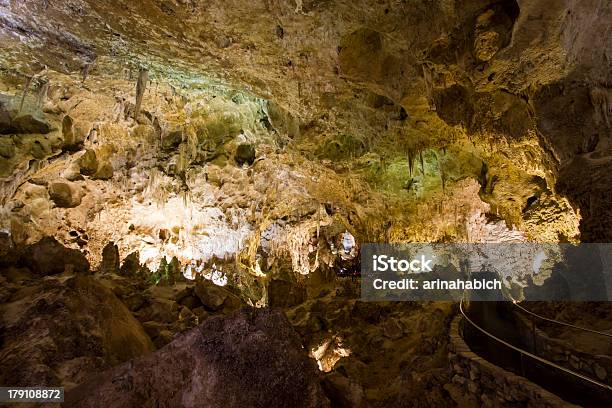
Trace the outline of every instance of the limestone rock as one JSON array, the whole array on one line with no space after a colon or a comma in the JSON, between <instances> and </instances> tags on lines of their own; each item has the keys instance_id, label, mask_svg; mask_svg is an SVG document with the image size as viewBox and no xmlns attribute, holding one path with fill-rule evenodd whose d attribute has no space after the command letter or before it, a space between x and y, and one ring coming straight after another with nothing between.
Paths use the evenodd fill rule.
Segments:
<instances>
[{"instance_id":1,"label":"limestone rock","mask_svg":"<svg viewBox=\"0 0 612 408\"><path fill-rule=\"evenodd\" d=\"M238 145L235 156L235 160L238 165L249 164L247 165L252 165L255 159L256 154L255 149L253 145L246 143Z\"/></svg>"},{"instance_id":2,"label":"limestone rock","mask_svg":"<svg viewBox=\"0 0 612 408\"><path fill-rule=\"evenodd\" d=\"M133 293L133 294L122 297L122 300L129 310L133 312L140 310L144 305L145 307L146 300L141 293Z\"/></svg>"},{"instance_id":3,"label":"limestone rock","mask_svg":"<svg viewBox=\"0 0 612 408\"><path fill-rule=\"evenodd\" d=\"M195 309L201 306L202 304L200 300L197 296L189 295L180 300L180 304L185 306L189 308L191 310Z\"/></svg>"},{"instance_id":4,"label":"limestone rock","mask_svg":"<svg viewBox=\"0 0 612 408\"><path fill-rule=\"evenodd\" d=\"M120 268L119 251L117 245L110 241L103 249L102 254L102 262L100 266L100 271L108 273L118 273Z\"/></svg>"},{"instance_id":5,"label":"limestone rock","mask_svg":"<svg viewBox=\"0 0 612 408\"><path fill-rule=\"evenodd\" d=\"M22 190L24 194L26 199L45 198L47 197L47 189L43 186L33 182L37 180L31 180L31 182L26 183L22 186Z\"/></svg>"},{"instance_id":6,"label":"limestone rock","mask_svg":"<svg viewBox=\"0 0 612 408\"><path fill-rule=\"evenodd\" d=\"M604 367L596 363L595 365L594 363L593 369L598 379L602 381L605 381L607 377L607 373Z\"/></svg>"},{"instance_id":7,"label":"limestone rock","mask_svg":"<svg viewBox=\"0 0 612 408\"><path fill-rule=\"evenodd\" d=\"M299 339L281 312L268 309L245 309L230 316L211 318L201 325L174 339L170 344L149 356L123 364L94 377L67 393L65 406L82 408L116 406L170 406L219 408L224 407L329 407L329 402L322 389L313 362L307 358Z\"/></svg>"},{"instance_id":8,"label":"limestone rock","mask_svg":"<svg viewBox=\"0 0 612 408\"><path fill-rule=\"evenodd\" d=\"M383 326L383 333L385 337L396 340L403 336L403 328L400 322L393 318L389 318L384 321Z\"/></svg>"},{"instance_id":9,"label":"limestone rock","mask_svg":"<svg viewBox=\"0 0 612 408\"><path fill-rule=\"evenodd\" d=\"M15 145L11 137L0 137L0 156L9 159L15 156L16 150Z\"/></svg>"},{"instance_id":10,"label":"limestone rock","mask_svg":"<svg viewBox=\"0 0 612 408\"><path fill-rule=\"evenodd\" d=\"M62 173L62 177L67 180L72 181L76 181L83 180L83 177L80 172L80 167L77 162L73 162L68 165L68 166Z\"/></svg>"},{"instance_id":11,"label":"limestone rock","mask_svg":"<svg viewBox=\"0 0 612 408\"><path fill-rule=\"evenodd\" d=\"M200 306L193 309L192 310L193 313L195 314L198 319L198 320L200 323L207 319L210 316L203 306Z\"/></svg>"},{"instance_id":12,"label":"limestone rock","mask_svg":"<svg viewBox=\"0 0 612 408\"><path fill-rule=\"evenodd\" d=\"M153 321L165 323L172 323L178 319L179 307L178 303L171 300L159 298L150 299L149 305L145 309L141 311L141 320L148 321Z\"/></svg>"},{"instance_id":13,"label":"limestone rock","mask_svg":"<svg viewBox=\"0 0 612 408\"><path fill-rule=\"evenodd\" d=\"M31 115L24 115L14 118L11 124L13 132L18 134L29 133L35 133L46 134L51 131L51 126L46 122Z\"/></svg>"},{"instance_id":14,"label":"limestone rock","mask_svg":"<svg viewBox=\"0 0 612 408\"><path fill-rule=\"evenodd\" d=\"M65 150L71 150L75 151L79 149L83 144L84 138L80 138L75 135L74 122L71 116L65 115L62 121L62 126L63 142Z\"/></svg>"},{"instance_id":15,"label":"limestone rock","mask_svg":"<svg viewBox=\"0 0 612 408\"><path fill-rule=\"evenodd\" d=\"M95 179L104 180L108 180L112 178L114 170L112 164L108 162L105 162L100 164L95 174L93 174L92 178Z\"/></svg>"},{"instance_id":16,"label":"limestone rock","mask_svg":"<svg viewBox=\"0 0 612 408\"><path fill-rule=\"evenodd\" d=\"M24 386L43 384L50 386L72 386L83 381L87 375L153 351L154 347L140 325L111 291L96 281L93 277L76 274L65 274L50 277L15 293L10 303L0 306L0 319L3 329L3 338L0 363L0 382L5 385ZM61 264L65 254L59 253L45 260L49 264Z\"/></svg>"},{"instance_id":17,"label":"limestone rock","mask_svg":"<svg viewBox=\"0 0 612 408\"><path fill-rule=\"evenodd\" d=\"M475 41L475 45L474 46L477 58L482 61L489 61L500 48L500 37L498 33L494 31L490 30L491 31L486 31L479 34Z\"/></svg>"},{"instance_id":18,"label":"limestone rock","mask_svg":"<svg viewBox=\"0 0 612 408\"><path fill-rule=\"evenodd\" d=\"M207 280L201 280L196 283L194 291L196 295L207 309L211 311L230 310L234 310L240 307L242 303L237 296L225 289Z\"/></svg>"},{"instance_id":19,"label":"limestone rock","mask_svg":"<svg viewBox=\"0 0 612 408\"><path fill-rule=\"evenodd\" d=\"M140 264L139 257L139 252L132 252L124 259L122 264L120 268L120 275L128 277L134 277L141 276L145 274L145 268Z\"/></svg>"},{"instance_id":20,"label":"limestone rock","mask_svg":"<svg viewBox=\"0 0 612 408\"><path fill-rule=\"evenodd\" d=\"M15 247L11 235L5 232L0 231L0 266L11 264L15 262L17 255L15 251Z\"/></svg>"},{"instance_id":21,"label":"limestone rock","mask_svg":"<svg viewBox=\"0 0 612 408\"><path fill-rule=\"evenodd\" d=\"M28 103L24 104L23 109L22 108L21 98L5 95L0 95L0 134L47 134L52 130L52 126L44 119L41 111Z\"/></svg>"},{"instance_id":22,"label":"limestone rock","mask_svg":"<svg viewBox=\"0 0 612 408\"><path fill-rule=\"evenodd\" d=\"M21 256L21 263L31 269L32 272L38 275L45 276L61 273L70 268L76 272L89 272L90 265L85 256L78 250L67 248L60 244L54 237L45 237L36 243L26 247Z\"/></svg>"},{"instance_id":23,"label":"limestone rock","mask_svg":"<svg viewBox=\"0 0 612 408\"><path fill-rule=\"evenodd\" d=\"M336 372L332 372L326 376L323 385L326 393L335 407L344 408L360 407L364 399L364 391L360 386L346 377Z\"/></svg>"},{"instance_id":24,"label":"limestone rock","mask_svg":"<svg viewBox=\"0 0 612 408\"><path fill-rule=\"evenodd\" d=\"M82 188L78 185L69 181L56 181L49 184L48 188L49 196L58 207L67 208L72 208L81 204L81 200L84 194Z\"/></svg>"},{"instance_id":25,"label":"limestone rock","mask_svg":"<svg viewBox=\"0 0 612 408\"><path fill-rule=\"evenodd\" d=\"M294 283L277 279L272 279L268 285L268 304L272 307L291 307L300 304L306 300L306 287Z\"/></svg>"},{"instance_id":26,"label":"limestone rock","mask_svg":"<svg viewBox=\"0 0 612 408\"><path fill-rule=\"evenodd\" d=\"M6 102L4 101L0 101L0 134L8 134L10 129L11 123L11 116Z\"/></svg>"},{"instance_id":27,"label":"limestone rock","mask_svg":"<svg viewBox=\"0 0 612 408\"><path fill-rule=\"evenodd\" d=\"M196 284L195 293L201 301L208 309L213 310L217 310L221 307L228 295L227 291L213 284L211 284L207 281L201 281Z\"/></svg>"},{"instance_id":28,"label":"limestone rock","mask_svg":"<svg viewBox=\"0 0 612 408\"><path fill-rule=\"evenodd\" d=\"M86 175L93 175L98 169L98 162L96 153L94 150L88 149L78 160L79 165L81 174Z\"/></svg>"},{"instance_id":29,"label":"limestone rock","mask_svg":"<svg viewBox=\"0 0 612 408\"><path fill-rule=\"evenodd\" d=\"M44 140L38 140L34 141L30 146L29 153L35 158L41 160L43 159L51 153L51 148L49 144Z\"/></svg>"},{"instance_id":30,"label":"limestone rock","mask_svg":"<svg viewBox=\"0 0 612 408\"><path fill-rule=\"evenodd\" d=\"M69 151L78 151L83 145L85 140L89 134L91 129L91 123L85 121L77 120L76 121L69 115L65 115L62 122L63 148Z\"/></svg>"},{"instance_id":31,"label":"limestone rock","mask_svg":"<svg viewBox=\"0 0 612 408\"><path fill-rule=\"evenodd\" d=\"M180 129L170 131L170 132L162 138L162 148L166 150L170 150L178 147L178 145L182 142L183 136L183 131L184 130Z\"/></svg>"}]
</instances>

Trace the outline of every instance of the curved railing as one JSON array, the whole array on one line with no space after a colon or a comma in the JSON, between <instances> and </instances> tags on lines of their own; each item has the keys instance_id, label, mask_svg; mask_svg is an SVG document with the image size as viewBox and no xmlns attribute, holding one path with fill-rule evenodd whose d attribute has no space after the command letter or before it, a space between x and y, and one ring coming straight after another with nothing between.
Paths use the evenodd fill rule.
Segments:
<instances>
[{"instance_id":1,"label":"curved railing","mask_svg":"<svg viewBox=\"0 0 612 408\"><path fill-rule=\"evenodd\" d=\"M522 311L541 320L551 323L563 326L568 327L582 331L592 333L598 335L604 336L612 339L612 334L591 329L586 328L568 323L549 318L539 315L525 308L519 304L519 302L511 298L511 300L515 307L519 308Z\"/></svg>"},{"instance_id":2,"label":"curved railing","mask_svg":"<svg viewBox=\"0 0 612 408\"><path fill-rule=\"evenodd\" d=\"M497 342L519 353L524 356L528 357L556 370L563 372L607 391L612 392L612 387L569 369L518 347L496 336L480 326L468 317L463 306L464 300L462 299L459 304L460 313L467 322L483 334Z\"/></svg>"}]
</instances>

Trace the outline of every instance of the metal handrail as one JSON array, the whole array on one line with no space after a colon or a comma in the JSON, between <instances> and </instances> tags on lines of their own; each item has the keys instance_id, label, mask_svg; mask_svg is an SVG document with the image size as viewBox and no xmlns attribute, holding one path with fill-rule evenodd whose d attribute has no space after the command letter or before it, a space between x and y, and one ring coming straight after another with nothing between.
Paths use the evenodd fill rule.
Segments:
<instances>
[{"instance_id":1,"label":"metal handrail","mask_svg":"<svg viewBox=\"0 0 612 408\"><path fill-rule=\"evenodd\" d=\"M520 353L544 364L583 380L609 391L612 392L612 387L608 385L592 379L579 373L573 371L529 352L513 345L505 341L490 333L478 325L469 318L463 308L463 299L460 300L459 307L460 311L464 318L474 327L487 336L504 345Z\"/></svg>"},{"instance_id":2,"label":"metal handrail","mask_svg":"<svg viewBox=\"0 0 612 408\"><path fill-rule=\"evenodd\" d=\"M519 302L515 300L511 297L512 302L516 307L529 314L539 319L549 322L564 326L569 327L583 331L607 337L612 338L612 334L598 331L596 330L586 328L568 323L549 318L539 315L525 308L519 304Z\"/></svg>"},{"instance_id":3,"label":"metal handrail","mask_svg":"<svg viewBox=\"0 0 612 408\"><path fill-rule=\"evenodd\" d=\"M527 309L520 305L518 301L506 290L502 286L502 293L508 297L516 307L529 314L541 320L560 325L583 331L607 337L612 338L612 333L608 333L586 328L568 323L545 317L537 314ZM471 269L467 271L471 276Z\"/></svg>"}]
</instances>

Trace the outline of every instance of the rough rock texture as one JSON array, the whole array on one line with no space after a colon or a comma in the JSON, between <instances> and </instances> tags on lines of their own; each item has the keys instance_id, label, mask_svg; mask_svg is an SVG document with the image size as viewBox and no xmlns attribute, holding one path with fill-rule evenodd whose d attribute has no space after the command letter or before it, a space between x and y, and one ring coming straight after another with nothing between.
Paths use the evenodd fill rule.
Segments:
<instances>
[{"instance_id":1,"label":"rough rock texture","mask_svg":"<svg viewBox=\"0 0 612 408\"><path fill-rule=\"evenodd\" d=\"M454 314L453 306L446 302L363 302L358 299L359 286L348 277L329 284L312 284L308 290L312 292L306 301L286 310L289 320L302 337L311 357L316 360L320 370L326 372L324 386L333 406L367 407L410 406L434 407L443 406L453 406L453 401L443 387L452 380L447 369L448 325Z\"/></svg>"},{"instance_id":2,"label":"rough rock texture","mask_svg":"<svg viewBox=\"0 0 612 408\"><path fill-rule=\"evenodd\" d=\"M84 194L80 186L69 181L56 181L48 185L49 195L51 199L58 207L69 208L75 207L81 204L82 197Z\"/></svg>"},{"instance_id":3,"label":"rough rock texture","mask_svg":"<svg viewBox=\"0 0 612 408\"><path fill-rule=\"evenodd\" d=\"M20 386L47 385L71 387L80 382L89 374L152 351L155 347L138 322L111 292L92 277L84 275L79 269L76 273L65 273L31 281L21 281L20 285L5 303L1 305L2 347L0 353L0 380L1 384ZM20 276L28 277L28 271L14 269L1 272L13 284L18 284ZM54 263L60 263L59 258L53 258Z\"/></svg>"},{"instance_id":4,"label":"rough rock texture","mask_svg":"<svg viewBox=\"0 0 612 408\"><path fill-rule=\"evenodd\" d=\"M0 134L4 135L13 134L19 134L36 133L45 134L51 132L51 125L44 120L40 114L35 114L28 112L24 112L21 104L19 109L14 105L12 105L10 99L3 97L0 100Z\"/></svg>"},{"instance_id":5,"label":"rough rock texture","mask_svg":"<svg viewBox=\"0 0 612 408\"><path fill-rule=\"evenodd\" d=\"M170 344L149 356L126 363L92 378L67 394L65 406L74 407L139 406L147 407L327 407L329 403L319 383L319 379L313 364L307 357L297 336L281 312L267 309L241 310L234 315L209 319L202 325L178 337Z\"/></svg>"},{"instance_id":6,"label":"rough rock texture","mask_svg":"<svg viewBox=\"0 0 612 408\"><path fill-rule=\"evenodd\" d=\"M80 168L80 172L85 175L93 175L98 170L99 164L94 150L87 149L83 155L78 159L78 164Z\"/></svg>"},{"instance_id":7,"label":"rough rock texture","mask_svg":"<svg viewBox=\"0 0 612 408\"><path fill-rule=\"evenodd\" d=\"M70 249L65 247L52 237L45 237L36 243L27 247L21 255L21 263L30 269L33 273L43 276L61 273L67 270L77 271L81 273L88 273L90 267L89 263L83 254L79 250Z\"/></svg>"},{"instance_id":8,"label":"rough rock texture","mask_svg":"<svg viewBox=\"0 0 612 408\"><path fill-rule=\"evenodd\" d=\"M99 281L123 302L158 347L215 314L228 312L243 303L254 306L283 305L322 370L329 371L324 384L335 404L375 406L412 402L416 405L443 406L454 402L442 385L449 383L444 339L451 306L430 305L428 309L410 304L395 308L355 302L356 290L335 275L347 266L338 249L346 235L356 242L610 242L612 221L610 117L612 113L610 24L612 3L598 0L413 0L409 1L177 0L55 0L0 0L0 230L9 232L5 246L32 244L47 235L86 256ZM0 281L0 298L9 299L19 285ZM125 258L117 274L117 260ZM183 282L183 274L197 282Z\"/></svg>"},{"instance_id":9,"label":"rough rock texture","mask_svg":"<svg viewBox=\"0 0 612 408\"><path fill-rule=\"evenodd\" d=\"M320 161L344 178L366 180L367 196L383 195L385 202L399 213L419 214L422 203L436 201L457 182L470 177L481 184L480 198L490 205L490 212L502 218L509 228L517 227L531 240L605 240L609 230L596 224L598 219L607 219L608 197L602 187L580 191L578 169L587 168L590 185L605 185L596 175L608 167L610 98L607 56L610 52L609 31L605 30L611 11L607 2L490 1L471 0L459 5L452 1L362 2L267 1L252 3L216 1L207 3L146 1L136 8L125 2L55 2L42 5L35 1L9 2L1 6L5 83L9 97L6 112L13 112L25 99L28 114L59 124L66 148L76 150L87 144L106 160L100 180L138 163L153 139L170 155L142 167L161 167L184 190L190 184L185 169L207 162L222 166L245 146L254 146L262 159L285 147L314 162ZM38 139L16 149L16 156L0 163L1 174L12 175L27 158L43 160L54 152L50 138ZM259 104L257 123L272 133L268 136L245 124L244 110L226 109L216 117L214 96L241 106L250 100ZM465 225L439 225L427 239L460 238ZM416 239L406 220L381 234L407 240ZM549 228L536 227L526 213L536 200ZM133 88L141 72L147 72L150 84L138 99ZM236 155L238 164L252 161L251 151ZM142 104L142 114L134 121L134 109ZM381 233L366 229L359 232L367 236ZM363 214L363 209L346 209L347 213ZM11 146L4 149L7 157L12 155ZM573 226L583 218L580 230Z\"/></svg>"},{"instance_id":10,"label":"rough rock texture","mask_svg":"<svg viewBox=\"0 0 612 408\"><path fill-rule=\"evenodd\" d=\"M235 158L236 162L240 165L246 164L250 165L254 163L256 153L255 149L252 145L248 144L239 144L236 150Z\"/></svg>"},{"instance_id":11,"label":"rough rock texture","mask_svg":"<svg viewBox=\"0 0 612 408\"><path fill-rule=\"evenodd\" d=\"M97 171L93 174L92 178L94 179L103 180L107 180L112 178L113 176L113 172L114 170L112 164L108 163L101 163L98 167Z\"/></svg>"},{"instance_id":12,"label":"rough rock texture","mask_svg":"<svg viewBox=\"0 0 612 408\"><path fill-rule=\"evenodd\" d=\"M11 158L15 155L16 151L15 145L12 139L13 138L0 138L0 155L5 158L9 159Z\"/></svg>"},{"instance_id":13,"label":"rough rock texture","mask_svg":"<svg viewBox=\"0 0 612 408\"><path fill-rule=\"evenodd\" d=\"M196 283L194 290L195 295L199 298L202 303L208 310L213 311L223 310L228 311L240 307L241 303L240 299L235 295L228 291L206 280L201 280Z\"/></svg>"},{"instance_id":14,"label":"rough rock texture","mask_svg":"<svg viewBox=\"0 0 612 408\"><path fill-rule=\"evenodd\" d=\"M110 242L103 248L102 255L102 261L100 265L100 271L103 273L113 273L118 274L120 270L120 258L118 248L114 243Z\"/></svg>"}]
</instances>

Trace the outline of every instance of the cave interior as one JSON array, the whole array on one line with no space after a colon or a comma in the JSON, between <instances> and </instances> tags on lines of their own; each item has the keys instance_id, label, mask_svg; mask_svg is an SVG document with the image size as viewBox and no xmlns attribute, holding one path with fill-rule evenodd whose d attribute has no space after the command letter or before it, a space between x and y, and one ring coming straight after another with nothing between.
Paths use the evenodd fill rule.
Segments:
<instances>
[{"instance_id":1,"label":"cave interior","mask_svg":"<svg viewBox=\"0 0 612 408\"><path fill-rule=\"evenodd\" d=\"M471 332L456 301L369 302L361 299L361 246L371 243L606 244L612 240L612 2L597 0L112 0L0 0L0 387L65 387L65 407L463 407L600 406L599 401L612 401L612 311L609 302L536 302L524 306L539 318L524 335L517 311L504 304L471 307L473 319L512 315L513 328L506 339L600 384L595 391L574 379L554 379L551 373L527 373L522 357Z\"/></svg>"}]
</instances>

